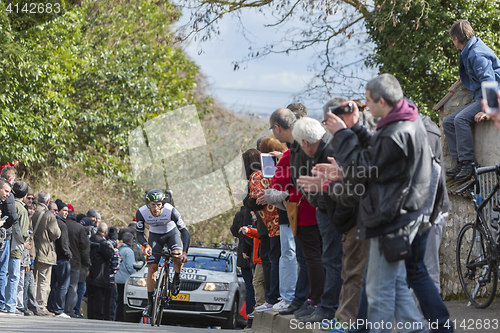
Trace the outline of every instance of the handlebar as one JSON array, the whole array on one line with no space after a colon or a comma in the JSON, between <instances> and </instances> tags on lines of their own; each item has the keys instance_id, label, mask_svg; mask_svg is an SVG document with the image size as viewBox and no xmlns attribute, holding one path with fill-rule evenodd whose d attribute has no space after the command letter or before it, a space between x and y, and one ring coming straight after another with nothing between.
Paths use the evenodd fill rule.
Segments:
<instances>
[{"instance_id":1,"label":"handlebar","mask_svg":"<svg viewBox=\"0 0 500 333\"><path fill-rule=\"evenodd\" d=\"M500 163L499 165L486 167L481 167L476 169L477 176L478 175L479 175L489 172L495 171L499 172L500 170Z\"/></svg>"}]
</instances>

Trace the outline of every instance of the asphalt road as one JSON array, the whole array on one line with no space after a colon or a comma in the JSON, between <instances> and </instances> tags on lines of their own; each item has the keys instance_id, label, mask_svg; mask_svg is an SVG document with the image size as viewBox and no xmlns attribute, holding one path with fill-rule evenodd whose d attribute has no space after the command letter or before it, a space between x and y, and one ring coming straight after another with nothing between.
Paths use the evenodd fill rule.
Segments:
<instances>
[{"instance_id":1,"label":"asphalt road","mask_svg":"<svg viewBox=\"0 0 500 333\"><path fill-rule=\"evenodd\" d=\"M500 297L497 296L493 303L487 309L475 309L477 308L467 306L467 301L450 301L445 303L450 313L451 320L456 323L455 333L500 333Z\"/></svg>"},{"instance_id":2,"label":"asphalt road","mask_svg":"<svg viewBox=\"0 0 500 333\"><path fill-rule=\"evenodd\" d=\"M50 317L38 317L34 316L28 317L0 314L0 332L37 332L35 333L69 332L75 333L80 332L90 333L107 332L105 333L117 332L126 333L153 332L182 333L191 333L207 331L207 328L197 328L174 326L151 327L150 325L81 319L66 319ZM500 300L496 300L487 309L478 309L466 306L467 301L455 301L445 302L450 314L451 319L456 324L455 333L500 333ZM231 333L242 332L241 330L222 330L225 332Z\"/></svg>"},{"instance_id":3,"label":"asphalt road","mask_svg":"<svg viewBox=\"0 0 500 333\"><path fill-rule=\"evenodd\" d=\"M195 328L175 326L166 326L154 327L147 325L128 323L105 321L82 319L68 319L49 317L42 317L32 316L28 317L20 316L15 316L4 314L0 314L0 332L34 332L38 333L47 332L53 333L60 332L68 332L75 333L79 332L92 333L104 332L109 333L113 332L128 333L156 332L179 333L193 333L207 331L209 330L205 328ZM243 332L241 330L237 331L229 330L222 330L229 333Z\"/></svg>"}]
</instances>

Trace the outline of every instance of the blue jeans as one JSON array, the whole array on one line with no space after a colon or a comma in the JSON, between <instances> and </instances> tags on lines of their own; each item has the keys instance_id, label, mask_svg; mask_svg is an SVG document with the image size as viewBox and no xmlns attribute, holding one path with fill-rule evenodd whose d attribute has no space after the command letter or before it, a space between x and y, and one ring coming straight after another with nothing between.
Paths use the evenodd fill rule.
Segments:
<instances>
[{"instance_id":1,"label":"blue jeans","mask_svg":"<svg viewBox=\"0 0 500 333\"><path fill-rule=\"evenodd\" d=\"M296 284L297 282L297 265L295 241L290 225L280 225L280 233L281 255L279 262L279 268L280 294L282 298L286 303L290 304L294 298Z\"/></svg>"},{"instance_id":2,"label":"blue jeans","mask_svg":"<svg viewBox=\"0 0 500 333\"><path fill-rule=\"evenodd\" d=\"M412 244L412 257L405 262L406 266L408 286L413 289L416 296L420 304L424 317L433 325L437 324L437 328L433 328L433 332L454 332L453 328L447 328L443 326L447 324L449 317L449 313L439 293L427 271L424 261L428 237L431 229L429 229L424 234L416 236Z\"/></svg>"},{"instance_id":3,"label":"blue jeans","mask_svg":"<svg viewBox=\"0 0 500 333\"><path fill-rule=\"evenodd\" d=\"M474 146L471 125L475 124L475 115L481 111L481 101L478 100L460 109L448 116L443 121L443 129L448 145L448 146L452 159L459 159L460 161L467 160L474 161Z\"/></svg>"},{"instance_id":4,"label":"blue jeans","mask_svg":"<svg viewBox=\"0 0 500 333\"><path fill-rule=\"evenodd\" d=\"M23 304L25 309L28 309L34 312L36 312L40 311L40 309L36 300L35 285L33 272L30 266L30 270L26 274L25 272L24 285L24 289Z\"/></svg>"},{"instance_id":5,"label":"blue jeans","mask_svg":"<svg viewBox=\"0 0 500 333\"><path fill-rule=\"evenodd\" d=\"M300 308L307 299L307 296L310 288L307 267L306 263L300 242L297 237L294 237L296 249L296 256L299 268L298 276L297 281L295 288L295 294L293 299L292 304Z\"/></svg>"},{"instance_id":6,"label":"blue jeans","mask_svg":"<svg viewBox=\"0 0 500 333\"><path fill-rule=\"evenodd\" d=\"M270 249L269 258L271 263L270 286L269 293L266 298L269 304L273 304L277 303L280 296L279 289L280 285L279 276L279 264L281 253L280 237L278 236L268 238L270 241Z\"/></svg>"},{"instance_id":7,"label":"blue jeans","mask_svg":"<svg viewBox=\"0 0 500 333\"><path fill-rule=\"evenodd\" d=\"M80 269L71 269L70 274L70 282L66 298L65 310L64 312L69 315L74 315L74 308L78 298L77 291L78 284L80 273Z\"/></svg>"},{"instance_id":8,"label":"blue jeans","mask_svg":"<svg viewBox=\"0 0 500 333\"><path fill-rule=\"evenodd\" d=\"M70 275L71 265L69 260L61 260L57 262L57 265L52 265L52 269L51 290L49 296L47 307L49 311L57 315L63 313L65 308L66 298L70 282Z\"/></svg>"},{"instance_id":9,"label":"blue jeans","mask_svg":"<svg viewBox=\"0 0 500 333\"><path fill-rule=\"evenodd\" d=\"M343 282L341 276L343 251L342 250L342 235L336 232L327 214L323 213L317 209L316 216L322 241L322 262L325 269L325 280L324 291L319 305L315 312L316 313L326 318L333 319L339 304L339 298Z\"/></svg>"},{"instance_id":10,"label":"blue jeans","mask_svg":"<svg viewBox=\"0 0 500 333\"><path fill-rule=\"evenodd\" d=\"M7 276L9 264L10 250L10 240L6 240L3 247L0 251L0 309L5 309L6 305L6 294Z\"/></svg>"},{"instance_id":11,"label":"blue jeans","mask_svg":"<svg viewBox=\"0 0 500 333\"><path fill-rule=\"evenodd\" d=\"M396 325L402 325L402 327L398 327L398 332L429 332L410 292L406 280L407 276L406 272L405 261L402 260L390 263L385 258L379 247L379 237L371 238L369 258L366 280L366 290L368 302L368 327L371 333L392 333L392 324L396 318ZM381 327L382 321L385 325ZM404 324L409 324L409 328Z\"/></svg>"},{"instance_id":12,"label":"blue jeans","mask_svg":"<svg viewBox=\"0 0 500 333\"><path fill-rule=\"evenodd\" d=\"M255 294L252 282L253 280L253 276L252 269L250 268L241 268L242 276L244 280L245 284L246 292L245 296L246 308L246 313L247 315L252 312L255 306L256 301L255 300ZM247 324L250 328L252 325L252 319L248 319L248 322Z\"/></svg>"},{"instance_id":13,"label":"blue jeans","mask_svg":"<svg viewBox=\"0 0 500 333\"><path fill-rule=\"evenodd\" d=\"M83 298L84 295L86 291L86 282L79 282L78 284L77 291L78 299L77 297L77 302L74 308L75 314L77 315L81 315L80 308L81 310L81 305Z\"/></svg>"},{"instance_id":14,"label":"blue jeans","mask_svg":"<svg viewBox=\"0 0 500 333\"><path fill-rule=\"evenodd\" d=\"M116 284L112 284L111 304L110 307L110 319L111 321L115 321L116 317L117 304L116 304L118 297L117 289Z\"/></svg>"},{"instance_id":15,"label":"blue jeans","mask_svg":"<svg viewBox=\"0 0 500 333\"><path fill-rule=\"evenodd\" d=\"M5 288L6 310L13 313L16 309L17 299L17 293L19 281L20 273L20 259L10 257L8 267L8 275L7 284Z\"/></svg>"}]
</instances>

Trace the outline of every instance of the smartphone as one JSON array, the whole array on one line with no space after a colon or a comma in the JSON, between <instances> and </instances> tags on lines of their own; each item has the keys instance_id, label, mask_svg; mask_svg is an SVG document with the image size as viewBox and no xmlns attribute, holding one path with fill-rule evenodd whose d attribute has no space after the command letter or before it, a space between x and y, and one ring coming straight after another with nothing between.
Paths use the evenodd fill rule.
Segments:
<instances>
[{"instance_id":1,"label":"smartphone","mask_svg":"<svg viewBox=\"0 0 500 333\"><path fill-rule=\"evenodd\" d=\"M329 107L328 112L333 113L338 116L340 116L344 114L351 113L353 112L353 107L352 103L349 103L349 104L345 106L333 107L334 106Z\"/></svg>"},{"instance_id":2,"label":"smartphone","mask_svg":"<svg viewBox=\"0 0 500 333\"><path fill-rule=\"evenodd\" d=\"M488 107L485 111L488 114L494 113L498 113L499 108L498 103L498 99L497 95L498 89L498 82L494 81L484 81L481 83L483 99L486 99Z\"/></svg>"},{"instance_id":3,"label":"smartphone","mask_svg":"<svg viewBox=\"0 0 500 333\"><path fill-rule=\"evenodd\" d=\"M273 157L271 154L263 153L260 156L261 160L261 164L263 176L265 178L271 178L274 176L276 169L275 162Z\"/></svg>"}]
</instances>

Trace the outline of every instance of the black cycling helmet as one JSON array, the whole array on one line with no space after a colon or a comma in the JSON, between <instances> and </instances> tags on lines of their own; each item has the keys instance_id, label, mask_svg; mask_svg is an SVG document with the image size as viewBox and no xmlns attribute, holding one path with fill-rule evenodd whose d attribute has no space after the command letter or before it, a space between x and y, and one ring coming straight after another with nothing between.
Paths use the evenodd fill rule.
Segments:
<instances>
[{"instance_id":1,"label":"black cycling helmet","mask_svg":"<svg viewBox=\"0 0 500 333\"><path fill-rule=\"evenodd\" d=\"M151 202L160 202L165 203L167 202L166 198L167 199L163 191L156 189L152 189L146 193L144 198L146 202L146 204L149 204Z\"/></svg>"}]
</instances>

